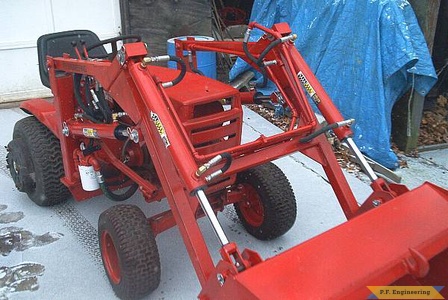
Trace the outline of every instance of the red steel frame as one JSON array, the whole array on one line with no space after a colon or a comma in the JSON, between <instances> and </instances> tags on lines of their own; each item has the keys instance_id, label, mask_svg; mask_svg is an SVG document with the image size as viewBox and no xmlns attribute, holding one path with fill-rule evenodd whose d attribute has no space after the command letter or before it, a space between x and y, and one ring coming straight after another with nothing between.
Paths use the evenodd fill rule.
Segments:
<instances>
[{"instance_id":1,"label":"red steel frame","mask_svg":"<svg viewBox=\"0 0 448 300\"><path fill-rule=\"evenodd\" d=\"M381 220L381 212L388 216L395 208L417 214L425 203L433 210L448 213L448 192L430 185L425 185L419 190L421 195L429 194L428 199L410 209L405 199L414 199L403 186L386 184L381 178L372 183L373 193L364 206L360 208L325 137L321 135L306 144L299 141L320 127L297 75L301 71L318 96L318 107L328 123L340 122L344 119L289 39L270 50L265 60L277 62L265 68L269 78L277 85L292 113L291 127L286 132L267 137L263 135L251 142L225 149L234 160L225 174L231 178L239 172L289 154L299 151L321 164L332 186L345 215L349 219L373 207L372 201L380 200L384 203L395 198L404 200L392 201L308 242L298 246L275 258L264 262L256 252L246 249L240 254L234 242L221 247L222 260L215 267L196 220L200 207L193 191L209 186L205 179L195 175L198 166L223 151L203 154L195 150L171 101L183 91L162 87L163 80L177 75L177 71L147 66L142 61L148 51L143 43L126 44L123 49L124 60L103 61L74 59L67 56L60 58L48 57L48 66L54 99L53 104L40 100L26 101L22 106L50 128L60 140L64 161L65 176L62 180L78 201L93 197L97 192L86 192L81 189L76 163L87 163L95 166L97 157L84 157L78 148L83 128L95 128L101 136L101 157L138 184L147 202L167 198L171 210L148 219L156 234L174 226L178 226L199 280L203 289L199 297L205 299L235 296L251 299L276 297L303 298L306 294L298 291L314 292L312 287L300 286L288 288L273 278L289 278L297 283L296 271L287 265L299 268L300 264L289 260L299 257L317 264L314 253L322 250L333 261L344 261L350 266L349 260L361 261L370 246L380 251L379 241L357 246L352 245L346 233L354 231L361 235L370 232L372 224L383 224L375 237L392 237L387 229L394 226L394 220ZM446 261L448 242L448 226L424 214L417 221L430 223L427 228L421 229L421 222L411 228L417 227L423 232L410 242L399 238L391 253L381 254L376 267L366 263L357 274L352 274L352 270L341 270L333 274L319 274L317 270L328 272L306 263L311 279L323 275L330 288L323 288L323 298L358 296L366 297L369 293L365 285L387 285L406 275L426 275L429 271L428 260L440 254ZM112 136L115 124L96 125L86 120L74 119L76 105L73 92L73 73L92 75L129 116L140 136L140 146L147 146L161 185L161 189L141 177L118 159ZM176 52L191 51L194 57L197 50L236 54L256 68L260 68L247 57L240 42L204 42L187 40L176 42ZM287 24L275 24L271 30L253 23L249 27L261 29L267 33L257 42L248 43L249 51L257 58L272 40L288 36L291 32ZM220 97L234 97L236 111L244 95L235 90L227 89ZM163 141L151 114L156 114L163 125L170 144ZM341 140L352 135L350 128L346 126L333 130ZM238 192L230 191L218 209L238 199ZM335 242L348 251L338 251L338 258L329 251ZM269 286L271 279L276 285L268 292L256 284L257 280ZM203 78L204 84L218 90L222 86L212 80ZM347 279L342 285L343 290L338 290L337 281L341 276ZM222 286L215 278L219 275L227 280ZM410 222L400 213L396 218L404 223ZM434 236L432 242L428 244L423 234ZM68 136L61 134L65 125L71 131ZM409 267L399 267L403 260L409 261ZM407 254L400 252L402 248L413 248ZM56 74L56 70L66 71L64 75ZM235 259L243 268L236 268ZM417 260L417 267L410 266ZM222 164L211 169L217 170Z\"/></svg>"}]
</instances>

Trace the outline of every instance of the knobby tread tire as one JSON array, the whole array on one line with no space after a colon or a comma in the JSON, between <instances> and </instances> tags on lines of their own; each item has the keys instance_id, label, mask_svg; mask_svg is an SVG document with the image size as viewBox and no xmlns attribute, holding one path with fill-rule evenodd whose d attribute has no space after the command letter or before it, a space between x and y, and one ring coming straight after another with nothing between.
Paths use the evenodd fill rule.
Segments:
<instances>
[{"instance_id":1,"label":"knobby tread tire","mask_svg":"<svg viewBox=\"0 0 448 300\"><path fill-rule=\"evenodd\" d=\"M114 283L106 269L107 275L115 293L121 299L139 299L147 295L158 287L160 282L161 271L159 254L153 232L144 214L137 206L131 205L116 205L103 212L100 216L98 226L98 231L103 262L105 264L104 252L102 240L102 235L105 231L109 234L114 244L118 258L118 265L120 272L120 282Z\"/></svg>"},{"instance_id":2,"label":"knobby tread tire","mask_svg":"<svg viewBox=\"0 0 448 300\"><path fill-rule=\"evenodd\" d=\"M64 176L64 172L62 156L59 140L48 128L33 116L19 120L15 125L13 135L13 139L22 139L28 148L33 164L35 176L35 187L33 191L27 192L29 198L39 206L51 206L62 202L68 199L71 195L69 189L59 179Z\"/></svg>"},{"instance_id":3,"label":"knobby tread tire","mask_svg":"<svg viewBox=\"0 0 448 300\"><path fill-rule=\"evenodd\" d=\"M248 223L241 211L239 202L234 204L236 212L242 224L248 233L260 240L272 240L286 233L294 225L297 214L297 206L294 193L288 179L279 167L272 163L268 163L244 171L238 174L237 179L237 183L242 184L249 184L257 191L264 211L263 223L259 226L254 226Z\"/></svg>"}]
</instances>

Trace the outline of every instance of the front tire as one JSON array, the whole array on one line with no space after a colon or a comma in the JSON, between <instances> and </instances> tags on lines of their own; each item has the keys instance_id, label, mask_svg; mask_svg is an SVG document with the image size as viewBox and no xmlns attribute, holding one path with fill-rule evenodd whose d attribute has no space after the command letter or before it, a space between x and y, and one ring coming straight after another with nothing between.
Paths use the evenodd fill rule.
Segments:
<instances>
[{"instance_id":1,"label":"front tire","mask_svg":"<svg viewBox=\"0 0 448 300\"><path fill-rule=\"evenodd\" d=\"M116 295L121 299L138 299L143 297L157 288L160 282L161 269L159 255L154 235L150 226L143 212L137 207L133 205L118 205L110 208L100 215L98 229L101 253L104 267L110 282Z\"/></svg>"},{"instance_id":2,"label":"front tire","mask_svg":"<svg viewBox=\"0 0 448 300\"><path fill-rule=\"evenodd\" d=\"M13 135L13 140L8 144L7 165L18 190L26 193L33 202L40 206L51 206L62 202L69 198L70 193L67 188L60 180L64 175L62 156L59 140L48 128L33 116L19 120L15 125Z\"/></svg>"},{"instance_id":3,"label":"front tire","mask_svg":"<svg viewBox=\"0 0 448 300\"><path fill-rule=\"evenodd\" d=\"M237 177L237 182L244 191L244 196L242 200L234 204L236 212L242 224L248 233L261 240L269 240L274 239L284 234L293 226L296 219L297 211L296 200L291 186L288 180L279 167L272 163L268 163L239 173Z\"/></svg>"}]
</instances>

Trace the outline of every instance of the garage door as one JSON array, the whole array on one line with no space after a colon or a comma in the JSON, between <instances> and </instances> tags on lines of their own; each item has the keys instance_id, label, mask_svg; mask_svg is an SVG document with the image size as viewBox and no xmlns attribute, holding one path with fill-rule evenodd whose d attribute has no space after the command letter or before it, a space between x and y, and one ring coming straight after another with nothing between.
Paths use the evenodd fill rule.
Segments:
<instances>
[{"instance_id":1,"label":"garage door","mask_svg":"<svg viewBox=\"0 0 448 300\"><path fill-rule=\"evenodd\" d=\"M36 43L38 37L47 33L77 29L88 29L94 31L102 39L117 36L121 29L120 20L119 0L97 0L93 1L81 0L76 1L56 0L17 0L13 1L1 1L0 18L0 104L35 97L42 97L51 96L50 91L41 85L39 76Z\"/></svg>"}]
</instances>

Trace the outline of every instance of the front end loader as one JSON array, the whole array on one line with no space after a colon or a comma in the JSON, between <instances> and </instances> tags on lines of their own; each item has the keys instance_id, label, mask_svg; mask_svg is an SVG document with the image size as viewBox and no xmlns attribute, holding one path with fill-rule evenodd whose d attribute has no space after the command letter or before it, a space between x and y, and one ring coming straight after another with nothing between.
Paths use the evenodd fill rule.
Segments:
<instances>
[{"instance_id":1,"label":"front end loader","mask_svg":"<svg viewBox=\"0 0 448 300\"><path fill-rule=\"evenodd\" d=\"M70 31L44 35L38 39L39 66L42 83L51 89L54 99L32 99L22 103L20 108L32 115L17 122L8 149L7 163L18 190L26 193L38 206L56 205L71 196L78 202L103 194L113 201L125 201L138 190L147 203L167 200L170 210L148 217L134 205L117 204L101 214L98 226L99 241L104 267L115 294L122 299L139 299L159 286L161 267L155 237L171 227L178 227L202 289L197 296L202 299L364 299L372 293L367 286L409 285L414 286L445 286L448 282L448 221L448 191L428 182L410 192L404 185L388 183L374 173L353 141L350 126L354 121L344 119L294 46L295 37L287 24L281 23L269 28L251 22L243 42L197 41L190 39L175 41L176 55L148 56L148 49L138 36L122 36L102 41L92 32L85 30ZM294 224L296 217L296 201L288 178L270 161L299 151L321 164L348 221L274 257L265 259L252 249L241 250L226 235L216 215L227 205L233 205L244 228L257 239L272 240L286 233ZM277 91L271 95L263 95L254 88L239 90L227 84L202 76L197 69L196 51L212 51L239 56L262 74L264 83L269 79L276 85ZM284 132L270 136L262 136L242 144L243 105L271 101L291 111L290 125ZM372 193L360 206L348 184L324 133L330 130L348 146L371 181ZM219 241L221 259L215 265L197 222L200 217L207 217ZM323 128L316 119L312 101L328 123ZM257 42L248 42L253 28L265 33ZM178 70L158 66L169 61L177 62ZM111 51L106 51L105 44L110 44Z\"/></svg>"}]
</instances>

